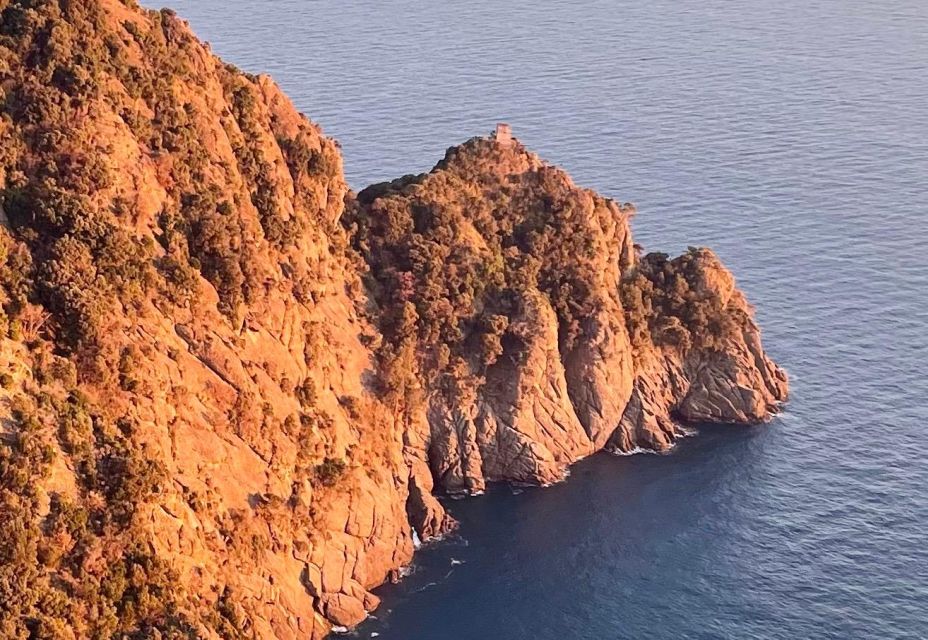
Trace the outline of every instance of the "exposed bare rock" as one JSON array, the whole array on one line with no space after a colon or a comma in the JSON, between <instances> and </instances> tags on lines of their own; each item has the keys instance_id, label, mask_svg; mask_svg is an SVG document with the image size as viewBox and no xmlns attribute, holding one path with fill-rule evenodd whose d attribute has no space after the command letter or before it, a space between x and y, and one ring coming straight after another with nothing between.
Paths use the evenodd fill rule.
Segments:
<instances>
[{"instance_id":1,"label":"exposed bare rock","mask_svg":"<svg viewBox=\"0 0 928 640\"><path fill-rule=\"evenodd\" d=\"M640 448L658 451L666 451L682 433L671 417L671 412L681 379L681 373L674 357L659 354L649 356L637 374L631 396L618 426L612 434L607 444L608 449L620 452L629 452Z\"/></svg>"},{"instance_id":2,"label":"exposed bare rock","mask_svg":"<svg viewBox=\"0 0 928 640\"><path fill-rule=\"evenodd\" d=\"M434 490L433 478L428 461L428 452L431 441L430 426L422 408L414 414L408 414L405 419L406 428L404 434L404 458L409 468L409 495L406 506L408 517L411 525L423 540L438 538L452 530L457 525L445 512L443 508L433 494Z\"/></svg>"},{"instance_id":3,"label":"exposed bare rock","mask_svg":"<svg viewBox=\"0 0 928 640\"><path fill-rule=\"evenodd\" d=\"M561 479L568 464L591 453L592 445L573 409L568 392L564 368L558 347L557 320L548 300L537 293L531 293L522 301L520 314L512 319L509 330L515 339L486 374L487 380L480 393L483 407L478 424L479 443L483 452L483 473L488 480L510 480L526 483L550 483Z\"/></svg>"},{"instance_id":4,"label":"exposed bare rock","mask_svg":"<svg viewBox=\"0 0 928 640\"><path fill-rule=\"evenodd\" d=\"M397 393L409 404L425 403L431 430L426 447L436 483L451 493L478 493L491 481L542 484L557 482L571 463L604 448L615 451L666 450L685 432L677 421L751 423L766 420L786 397L786 376L764 354L752 312L724 265L708 250L693 250L673 261L658 253L638 260L628 224L634 211L576 186L564 172L545 164L514 140L505 145L476 138L449 151L432 172L369 188L359 194L348 216L356 245L370 264L387 347L381 354ZM425 390L411 395L403 391L403 376L425 381ZM473 286L480 277L489 285Z\"/></svg>"},{"instance_id":5,"label":"exposed bare rock","mask_svg":"<svg viewBox=\"0 0 928 640\"><path fill-rule=\"evenodd\" d=\"M2 232L3 332L15 325L14 339L2 342L4 371L43 371L41 378L14 376L4 414L12 442L3 454L13 456L31 482L21 486L3 474L0 520L23 519L21 543L62 521L79 523L57 534L63 541L54 554L19 558L4 569L29 576L9 595L0 587L0 637L18 637L27 619L47 637L127 635L153 629L197 629L202 637L321 638L333 624L356 625L379 601L369 591L412 558L413 544L407 511L411 472L404 455L405 424L364 385L376 364L361 337L377 333L357 312L364 300L339 222L347 189L336 144L295 110L270 79L247 76L215 58L171 12L144 12L116 0L3 4L4 110L0 180L6 225ZM125 614L130 592L97 593L91 586L127 575L143 575L148 608ZM430 535L445 529L444 513L420 467L416 498L430 510L418 525ZM32 426L54 454L50 463L32 458L21 445ZM71 604L60 612L36 610L44 600L62 597ZM33 511L28 484L43 487Z\"/></svg>"},{"instance_id":6,"label":"exposed bare rock","mask_svg":"<svg viewBox=\"0 0 928 640\"><path fill-rule=\"evenodd\" d=\"M786 375L765 356L750 308L725 267L706 249L671 260L656 253L639 259L629 229L634 210L581 187L517 143L476 138L450 150L432 171L348 194L337 144L297 111L270 78L247 75L217 59L171 11L151 12L121 0L71 2L0 0L0 308L0 523L0 637L83 637L323 638L334 625L353 627L380 603L370 591L412 560L416 540L440 537L455 526L434 493L481 493L494 480L543 485L560 481L571 463L600 450L668 449L681 432L676 421L750 423L766 420L787 397Z\"/></svg>"},{"instance_id":7,"label":"exposed bare rock","mask_svg":"<svg viewBox=\"0 0 928 640\"><path fill-rule=\"evenodd\" d=\"M602 309L584 323L584 339L568 353L565 362L568 387L572 404L591 441L594 450L602 449L619 423L632 394L634 378L634 361L631 345L623 322L620 307Z\"/></svg>"}]
</instances>

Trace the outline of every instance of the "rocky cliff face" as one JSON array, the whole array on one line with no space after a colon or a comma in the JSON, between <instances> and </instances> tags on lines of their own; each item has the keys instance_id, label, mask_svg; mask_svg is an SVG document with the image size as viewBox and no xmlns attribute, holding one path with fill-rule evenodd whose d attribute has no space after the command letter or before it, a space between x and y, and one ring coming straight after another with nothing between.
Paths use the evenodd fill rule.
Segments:
<instances>
[{"instance_id":1,"label":"rocky cliff face","mask_svg":"<svg viewBox=\"0 0 928 640\"><path fill-rule=\"evenodd\" d=\"M394 413L364 386L373 364L365 341L377 333L355 310L363 298L338 220L346 192L338 146L297 112L269 79L246 76L216 59L171 12L146 13L116 1L2 3L3 121L4 301L5 449L3 522L17 521L17 539L4 551L1 582L2 637L108 637L125 633L196 633L204 637L319 638L334 624L356 624L378 601L368 590L410 559L414 550L405 507L412 483L404 451L405 430ZM26 457L29 448L42 447L41 456ZM430 495L415 498L434 509Z\"/></svg>"},{"instance_id":2,"label":"rocky cliff face","mask_svg":"<svg viewBox=\"0 0 928 640\"><path fill-rule=\"evenodd\" d=\"M679 422L755 423L766 420L787 395L786 375L764 355L752 312L730 274L710 251L694 249L674 261L659 253L638 260L628 224L635 211L575 186L564 172L548 165L516 143L502 144L477 138L452 150L430 173L361 191L345 218L356 246L368 262L387 347L381 357L392 377L411 381L396 392L409 404L425 406L430 430L420 442L437 482L448 492L480 493L491 480L544 485L561 479L570 464L602 448L624 453L639 448L666 451L682 433Z\"/></svg>"},{"instance_id":3,"label":"rocky cliff face","mask_svg":"<svg viewBox=\"0 0 928 640\"><path fill-rule=\"evenodd\" d=\"M337 145L295 109L269 78L248 76L216 59L171 11L145 12L130 1L0 1L0 419L0 636L14 638L169 637L238 638L323 638L333 626L352 626L378 605L371 590L412 559L414 528L422 538L442 534L452 525L433 491L477 492L496 479L535 484L557 481L569 464L600 449L668 448L678 435L676 420L746 423L764 420L786 395L785 375L765 357L749 308L719 260L703 249L674 260L658 255L638 260L628 227L632 210L574 186L567 175L521 148L478 139L452 150L431 173L348 194Z\"/></svg>"}]
</instances>

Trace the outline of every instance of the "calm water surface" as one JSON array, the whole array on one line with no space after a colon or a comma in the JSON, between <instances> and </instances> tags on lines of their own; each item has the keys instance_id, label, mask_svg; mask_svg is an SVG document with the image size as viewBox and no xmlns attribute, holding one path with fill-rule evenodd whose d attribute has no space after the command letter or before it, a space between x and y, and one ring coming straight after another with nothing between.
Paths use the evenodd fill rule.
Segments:
<instances>
[{"instance_id":1,"label":"calm water surface","mask_svg":"<svg viewBox=\"0 0 928 640\"><path fill-rule=\"evenodd\" d=\"M462 524L461 537L426 549L417 557L416 572L401 585L381 589L386 604L358 635L386 640L493 640L783 638L928 638L928 113L928 3L923 0L651 0L413 2L409 0L173 0L173 5L223 57L250 71L272 73L302 110L342 141L348 178L354 187L430 168L448 146L487 132L497 120L510 121L518 138L585 184L638 207L636 238L648 247L677 253L691 243L713 246L732 269L758 310L768 349L793 377L793 399L785 415L764 428L706 429L668 456L596 457L577 466L567 484L515 494L504 486L481 498L448 504Z\"/></svg>"}]
</instances>

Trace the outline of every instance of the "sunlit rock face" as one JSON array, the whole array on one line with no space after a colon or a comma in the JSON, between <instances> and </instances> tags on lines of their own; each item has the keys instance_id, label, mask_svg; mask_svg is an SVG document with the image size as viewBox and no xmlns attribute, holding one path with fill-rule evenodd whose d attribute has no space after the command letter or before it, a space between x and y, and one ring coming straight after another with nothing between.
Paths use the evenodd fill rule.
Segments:
<instances>
[{"instance_id":1,"label":"sunlit rock face","mask_svg":"<svg viewBox=\"0 0 928 640\"><path fill-rule=\"evenodd\" d=\"M7 525L0 546L0 637L95 637L322 638L335 626L352 627L379 604L371 592L413 558L413 530L423 539L444 534L453 526L433 492L481 492L491 480L543 485L560 480L569 464L598 450L666 449L680 433L675 420L747 423L764 420L786 396L786 376L765 357L749 306L713 253L695 250L673 261L658 255L638 259L628 224L634 212L577 185L513 140L475 139L451 150L432 172L349 194L337 145L297 111L269 78L246 75L216 58L171 11L146 12L127 0L1 2L0 61L3 97L0 124L0 407L0 521Z\"/></svg>"},{"instance_id":2,"label":"sunlit rock face","mask_svg":"<svg viewBox=\"0 0 928 640\"><path fill-rule=\"evenodd\" d=\"M419 440L437 483L449 492L480 493L488 481L545 484L559 480L569 464L602 448L623 452L641 448L667 450L682 433L679 421L706 421L747 424L766 420L787 397L786 375L765 356L751 310L730 274L711 251L697 248L674 260L657 253L638 259L629 224L635 210L576 186L565 172L544 162L515 141L476 138L450 150L432 172L370 187L353 199L345 218L356 248L366 260L385 341L385 363L407 403L424 405L430 428L428 439Z\"/></svg>"}]
</instances>

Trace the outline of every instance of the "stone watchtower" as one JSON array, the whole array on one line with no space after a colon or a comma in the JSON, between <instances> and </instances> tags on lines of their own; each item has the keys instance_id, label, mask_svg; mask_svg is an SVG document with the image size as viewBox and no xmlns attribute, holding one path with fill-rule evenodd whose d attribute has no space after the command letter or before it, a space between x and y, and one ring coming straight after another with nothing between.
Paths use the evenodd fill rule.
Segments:
<instances>
[{"instance_id":1,"label":"stone watchtower","mask_svg":"<svg viewBox=\"0 0 928 640\"><path fill-rule=\"evenodd\" d=\"M498 143L504 146L509 146L512 141L512 134L510 125L505 123L497 123L494 135L494 140Z\"/></svg>"}]
</instances>

